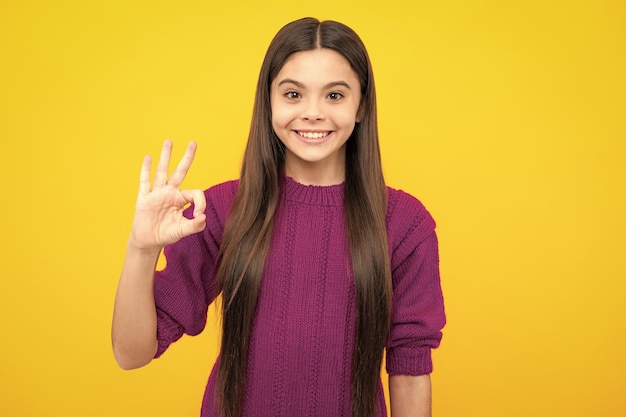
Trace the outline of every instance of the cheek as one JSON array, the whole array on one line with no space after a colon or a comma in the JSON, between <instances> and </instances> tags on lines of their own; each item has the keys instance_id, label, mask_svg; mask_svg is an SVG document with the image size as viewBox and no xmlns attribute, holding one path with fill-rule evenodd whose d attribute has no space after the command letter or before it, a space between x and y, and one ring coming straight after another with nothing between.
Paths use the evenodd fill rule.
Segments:
<instances>
[{"instance_id":1,"label":"cheek","mask_svg":"<svg viewBox=\"0 0 626 417\"><path fill-rule=\"evenodd\" d=\"M353 126L357 120L357 112L350 108L336 114L335 117L336 122L339 124L347 126Z\"/></svg>"},{"instance_id":2,"label":"cheek","mask_svg":"<svg viewBox=\"0 0 626 417\"><path fill-rule=\"evenodd\" d=\"M279 128L284 127L285 124L289 122L292 117L291 116L288 108L279 104L272 103L271 114L272 125L275 129Z\"/></svg>"},{"instance_id":3,"label":"cheek","mask_svg":"<svg viewBox=\"0 0 626 417\"><path fill-rule=\"evenodd\" d=\"M290 123L292 120L286 110L283 106L273 106L271 116L271 125L274 132L279 139L284 144L288 134Z\"/></svg>"}]
</instances>

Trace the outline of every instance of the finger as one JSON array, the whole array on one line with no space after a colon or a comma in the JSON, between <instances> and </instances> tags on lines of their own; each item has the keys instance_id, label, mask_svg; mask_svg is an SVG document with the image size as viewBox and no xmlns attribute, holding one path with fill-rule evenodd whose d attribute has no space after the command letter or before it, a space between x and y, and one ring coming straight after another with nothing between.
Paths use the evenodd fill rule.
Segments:
<instances>
[{"instance_id":1,"label":"finger","mask_svg":"<svg viewBox=\"0 0 626 417\"><path fill-rule=\"evenodd\" d=\"M150 190L150 178L152 159L150 155L146 155L144 158L141 169L140 175L139 190L139 194L147 194Z\"/></svg>"},{"instance_id":2,"label":"finger","mask_svg":"<svg viewBox=\"0 0 626 417\"><path fill-rule=\"evenodd\" d=\"M183 218L180 225L181 229L180 230L182 236L186 236L195 233L201 232L206 226L206 216L205 212L206 208L206 198L204 193L200 190L182 190L181 193L186 201L194 204L193 219Z\"/></svg>"},{"instance_id":3,"label":"finger","mask_svg":"<svg viewBox=\"0 0 626 417\"><path fill-rule=\"evenodd\" d=\"M165 185L167 181L168 171L172 148L172 140L165 140L162 149L155 173L154 184L153 188L161 187Z\"/></svg>"},{"instance_id":4,"label":"finger","mask_svg":"<svg viewBox=\"0 0 626 417\"><path fill-rule=\"evenodd\" d=\"M192 141L188 145L185 153L178 164L174 172L170 178L167 182L167 184L177 188L181 185L188 172L189 169L194 159L195 153L197 148L197 144Z\"/></svg>"},{"instance_id":5,"label":"finger","mask_svg":"<svg viewBox=\"0 0 626 417\"><path fill-rule=\"evenodd\" d=\"M204 214L206 207L206 198L204 192L200 190L181 190L181 193L186 201L189 203L193 203L194 207L193 214L194 218L201 214Z\"/></svg>"},{"instance_id":6,"label":"finger","mask_svg":"<svg viewBox=\"0 0 626 417\"><path fill-rule=\"evenodd\" d=\"M200 232L206 227L206 198L204 192L200 190L192 190L192 196L194 207L193 217L192 224L192 229L195 233Z\"/></svg>"},{"instance_id":7,"label":"finger","mask_svg":"<svg viewBox=\"0 0 626 417\"><path fill-rule=\"evenodd\" d=\"M204 230L206 226L206 217L204 213L192 219L187 219L185 218L181 220L180 229L181 236L185 237L195 233L198 233Z\"/></svg>"}]
</instances>

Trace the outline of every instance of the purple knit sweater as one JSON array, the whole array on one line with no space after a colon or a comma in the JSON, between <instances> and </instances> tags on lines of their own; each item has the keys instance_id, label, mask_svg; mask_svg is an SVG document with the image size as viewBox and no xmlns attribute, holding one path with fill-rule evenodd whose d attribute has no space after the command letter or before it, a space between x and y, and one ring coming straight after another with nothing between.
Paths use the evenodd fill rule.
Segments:
<instances>
[{"instance_id":1,"label":"purple knit sweater","mask_svg":"<svg viewBox=\"0 0 626 417\"><path fill-rule=\"evenodd\" d=\"M350 414L350 380L355 330L355 292L349 257L343 208L343 185L325 186L304 186L287 177L282 186L280 199L274 222L273 237L264 272L250 342L243 416L287 416L343 417ZM392 323L386 350L386 366L389 374L421 375L432 372L431 349L439 345L445 319L438 264L438 248L434 220L418 200L403 192L389 188L387 223L393 278ZM226 219L238 185L237 180L211 187L207 192L207 228L202 232L188 237L165 249L167 267L155 276L155 297L158 319L158 356L184 334L196 335L204 329L208 306L217 296L214 284L216 270L215 263ZM202 405L201 417L216 417L215 399L216 365L209 378ZM377 417L386 416L384 395L380 385Z\"/></svg>"}]
</instances>

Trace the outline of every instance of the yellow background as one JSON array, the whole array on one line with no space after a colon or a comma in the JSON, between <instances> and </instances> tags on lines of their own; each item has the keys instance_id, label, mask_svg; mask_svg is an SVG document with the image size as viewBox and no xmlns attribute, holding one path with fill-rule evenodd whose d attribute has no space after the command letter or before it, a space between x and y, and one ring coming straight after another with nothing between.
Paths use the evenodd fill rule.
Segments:
<instances>
[{"instance_id":1,"label":"yellow background","mask_svg":"<svg viewBox=\"0 0 626 417\"><path fill-rule=\"evenodd\" d=\"M140 370L128 372L117 369L110 348L110 322L115 289L132 216L140 164L144 153L158 154L163 138L174 139L177 159L188 140L199 141L199 153L185 186L199 189L237 176L248 129L257 74L268 43L283 23L308 15L346 22L362 36L371 54L378 86L382 146L387 182L419 197L437 219L441 245L441 268L449 321L441 348L435 352L434 413L436 417L590 416L623 417L626 413L625 387L626 359L626 221L626 4L622 1L373 1L259 2L221 1L3 1L0 5L0 170L1 186L0 416L197 416L206 379L216 351L218 319L212 310L207 330L199 337L180 340L163 358Z\"/></svg>"}]
</instances>

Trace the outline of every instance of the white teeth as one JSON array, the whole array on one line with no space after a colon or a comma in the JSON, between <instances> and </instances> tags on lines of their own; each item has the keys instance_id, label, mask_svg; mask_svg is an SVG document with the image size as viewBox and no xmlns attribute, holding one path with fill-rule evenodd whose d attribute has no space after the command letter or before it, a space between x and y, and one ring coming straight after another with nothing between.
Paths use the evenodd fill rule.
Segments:
<instances>
[{"instance_id":1,"label":"white teeth","mask_svg":"<svg viewBox=\"0 0 626 417\"><path fill-rule=\"evenodd\" d=\"M326 137L328 134L328 132L298 132L299 135L305 138L310 139L318 139Z\"/></svg>"}]
</instances>

